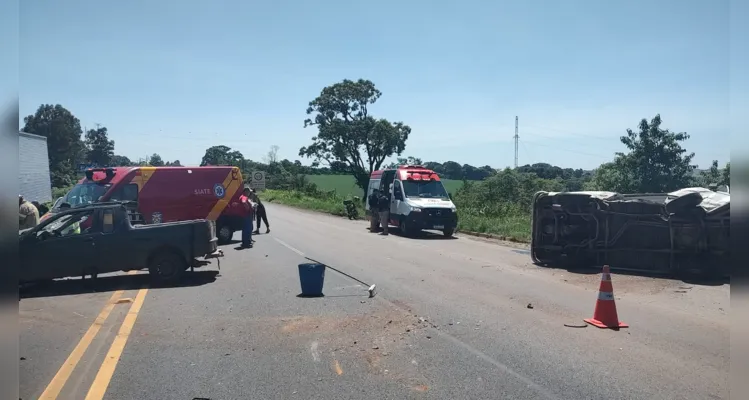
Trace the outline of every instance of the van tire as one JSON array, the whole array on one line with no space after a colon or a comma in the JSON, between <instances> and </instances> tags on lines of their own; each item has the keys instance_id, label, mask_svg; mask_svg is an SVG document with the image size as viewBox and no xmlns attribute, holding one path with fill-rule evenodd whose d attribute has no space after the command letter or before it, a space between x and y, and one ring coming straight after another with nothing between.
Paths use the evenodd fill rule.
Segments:
<instances>
[{"instance_id":1,"label":"van tire","mask_svg":"<svg viewBox=\"0 0 749 400\"><path fill-rule=\"evenodd\" d=\"M179 280L189 265L180 254L171 250L161 250L149 258L148 267L149 273L154 281L158 283L173 283Z\"/></svg>"},{"instance_id":2,"label":"van tire","mask_svg":"<svg viewBox=\"0 0 749 400\"><path fill-rule=\"evenodd\" d=\"M218 244L222 245L227 244L232 240L234 232L232 230L228 225L222 224L217 227L216 231L216 235L218 240Z\"/></svg>"},{"instance_id":3,"label":"van tire","mask_svg":"<svg viewBox=\"0 0 749 400\"><path fill-rule=\"evenodd\" d=\"M399 224L399 229L402 235L408 237L412 236L414 231L410 228L408 226L405 218L401 218Z\"/></svg>"},{"instance_id":4,"label":"van tire","mask_svg":"<svg viewBox=\"0 0 749 400\"><path fill-rule=\"evenodd\" d=\"M449 228L451 229L447 229L443 230L443 235L446 237L452 237L455 231L453 228Z\"/></svg>"}]
</instances>

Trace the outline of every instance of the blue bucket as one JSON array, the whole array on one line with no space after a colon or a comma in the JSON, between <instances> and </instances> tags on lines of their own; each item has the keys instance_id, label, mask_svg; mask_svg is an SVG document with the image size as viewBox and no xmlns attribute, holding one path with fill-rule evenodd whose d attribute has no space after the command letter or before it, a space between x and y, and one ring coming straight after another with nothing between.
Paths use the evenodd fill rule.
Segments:
<instances>
[{"instance_id":1,"label":"blue bucket","mask_svg":"<svg viewBox=\"0 0 749 400\"><path fill-rule=\"evenodd\" d=\"M303 263L305 264L298 264L301 289L301 296L306 297L318 297L323 296L323 290L325 271L325 265L317 263Z\"/></svg>"}]
</instances>

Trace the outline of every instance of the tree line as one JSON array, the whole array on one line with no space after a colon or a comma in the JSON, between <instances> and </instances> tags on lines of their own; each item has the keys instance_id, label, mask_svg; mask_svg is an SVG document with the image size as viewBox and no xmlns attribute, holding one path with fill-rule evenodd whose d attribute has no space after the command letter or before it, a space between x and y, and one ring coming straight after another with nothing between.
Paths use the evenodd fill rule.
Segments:
<instances>
[{"instance_id":1,"label":"tree line","mask_svg":"<svg viewBox=\"0 0 749 400\"><path fill-rule=\"evenodd\" d=\"M612 160L591 171L559 167L544 163L529 164L514 169L496 170L490 166L475 166L451 161L441 162L427 161L414 157L403 157L411 128L401 121L395 122L373 116L372 109L382 94L370 80L359 79L358 81L344 80L324 88L307 106L304 126L317 130L310 144L299 149L299 156L313 160L311 166L302 165L301 161L278 160L278 146L272 147L262 161L249 160L240 152L223 144L207 148L200 165L236 165L244 171L265 170L277 184L291 188L304 185L304 175L335 174L353 175L359 188L366 189L371 171L401 164L420 164L437 172L445 179L456 179L475 183L465 188L477 188L476 182L487 184L482 190L497 186L497 181L530 189L540 187L544 190L606 190L626 193L643 192L666 192L685 187L724 185L730 184L730 162L722 169L715 160L708 169L699 172L692 162L695 153L689 153L682 145L690 136L684 132L674 132L663 128L660 115L640 121L637 132L629 129L619 139L624 151L612 154ZM53 187L69 186L78 176L77 166L81 164L110 166L150 165L154 166L181 165L179 161L166 162L156 153L147 160L132 161L126 157L115 153L115 142L109 139L106 126L98 126L83 133L79 119L61 105L42 104L34 114L25 117L23 131L47 137ZM385 160L397 156L396 163L385 164Z\"/></svg>"},{"instance_id":2,"label":"tree line","mask_svg":"<svg viewBox=\"0 0 749 400\"><path fill-rule=\"evenodd\" d=\"M561 190L602 190L630 193L644 192L661 193L696 185L711 187L730 184L730 162L721 170L716 159L706 171L697 171L697 166L693 164L694 153L686 150L682 145L690 136L685 132L676 132L663 128L661 116L657 114L651 119L641 118L636 131L628 128L619 139L624 151L612 154L612 161L603 164L593 171L574 170L541 163L497 171L488 166L476 167L451 161L443 163L423 163L447 178L480 181L486 185L464 185L465 191L473 188L496 189L496 183L529 189L546 187L538 190L557 188ZM316 166L322 164L341 173L348 173L354 176L360 188L366 189L370 172L382 168L386 159L395 155L402 161L422 164L417 157L400 158L412 129L402 122L391 122L386 119L373 117L371 110L382 94L370 80L359 79L358 81L344 80L322 89L321 93L310 102L306 111L309 117L304 121L304 127L314 127L317 131L311 140L311 145L300 148L299 155L313 159ZM516 195L505 193L510 198Z\"/></svg>"},{"instance_id":3,"label":"tree line","mask_svg":"<svg viewBox=\"0 0 749 400\"><path fill-rule=\"evenodd\" d=\"M105 126L98 125L94 128L83 131L80 121L74 114L60 104L42 104L37 109L35 113L24 118L23 132L42 136L47 139L50 172L52 186L57 188L66 187L74 183L80 175L79 165L88 165L104 167L112 166L149 165L157 166L172 165L180 165L179 160L164 162L158 154L153 154L148 160L132 161L127 157L115 154L115 142L109 139L109 132Z\"/></svg>"}]
</instances>

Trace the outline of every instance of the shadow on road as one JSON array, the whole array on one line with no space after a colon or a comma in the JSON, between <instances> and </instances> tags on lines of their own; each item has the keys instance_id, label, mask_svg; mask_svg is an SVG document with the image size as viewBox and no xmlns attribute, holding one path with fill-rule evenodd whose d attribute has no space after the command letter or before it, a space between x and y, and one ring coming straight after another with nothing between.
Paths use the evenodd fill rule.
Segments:
<instances>
[{"instance_id":1,"label":"shadow on road","mask_svg":"<svg viewBox=\"0 0 749 400\"><path fill-rule=\"evenodd\" d=\"M396 236L410 239L423 240L456 240L459 238L455 236L446 237L441 233L437 233L430 231L420 231L409 236L401 232L399 228L389 228L389 234ZM365 229L369 232L369 226ZM381 231L377 231L377 235L379 235ZM376 235L373 232L372 235Z\"/></svg>"},{"instance_id":2,"label":"shadow on road","mask_svg":"<svg viewBox=\"0 0 749 400\"><path fill-rule=\"evenodd\" d=\"M730 284L730 277L715 277L691 275L689 276L679 276L672 274L643 271L620 270L611 265L611 274L618 275L637 276L663 279L675 281L680 281L687 284L703 286L720 286ZM556 269L563 269L571 273L585 275L601 274L602 270L601 267L560 267ZM541 267L554 268L555 267L542 264L536 264Z\"/></svg>"},{"instance_id":3,"label":"shadow on road","mask_svg":"<svg viewBox=\"0 0 749 400\"><path fill-rule=\"evenodd\" d=\"M36 298L93 293L112 292L118 290L135 290L147 287L155 289L174 287L189 287L200 286L214 282L219 272L215 271L199 271L191 272L187 271L179 282L169 285L151 285L151 277L147 274L102 276L95 279L74 279L58 280L31 285L18 290L20 299L29 298Z\"/></svg>"}]
</instances>

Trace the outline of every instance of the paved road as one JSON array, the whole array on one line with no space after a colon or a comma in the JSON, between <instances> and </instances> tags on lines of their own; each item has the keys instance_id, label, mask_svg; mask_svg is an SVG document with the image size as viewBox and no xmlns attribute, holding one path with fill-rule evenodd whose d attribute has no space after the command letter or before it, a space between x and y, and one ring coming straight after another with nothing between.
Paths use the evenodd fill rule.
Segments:
<instances>
[{"instance_id":1,"label":"paved road","mask_svg":"<svg viewBox=\"0 0 749 400\"><path fill-rule=\"evenodd\" d=\"M20 398L36 399L46 390L46 398L73 399L291 399L298 398L365 399L728 399L729 287L614 274L613 280L620 317L632 327L618 332L589 328L565 328L564 323L578 324L592 314L600 276L531 266L527 251L463 237L451 240L433 236L417 239L369 234L364 224L268 204L272 234L256 236L256 248L240 251L229 245L219 273L214 265L191 275L180 288L148 288L147 275L125 275L103 278L95 292L78 281L65 281L27 293L20 304ZM378 286L379 294L370 300L363 286L328 269L324 298L300 299L296 264L304 261L302 253Z\"/></svg>"}]
</instances>

